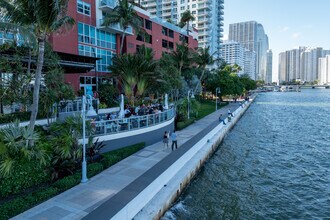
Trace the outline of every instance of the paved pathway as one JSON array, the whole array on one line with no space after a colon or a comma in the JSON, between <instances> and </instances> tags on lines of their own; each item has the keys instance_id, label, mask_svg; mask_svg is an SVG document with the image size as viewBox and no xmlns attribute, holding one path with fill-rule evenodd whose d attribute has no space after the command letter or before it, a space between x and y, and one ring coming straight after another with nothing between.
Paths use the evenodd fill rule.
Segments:
<instances>
[{"instance_id":1,"label":"paved pathway","mask_svg":"<svg viewBox=\"0 0 330 220\"><path fill-rule=\"evenodd\" d=\"M159 142L147 147L123 160L99 174L93 177L86 183L80 184L13 218L14 219L53 220L64 219L108 219L114 215L151 182L163 171L181 156L196 142L205 134L218 124L218 118L221 113L226 118L228 109L233 112L239 107L239 103L230 103L230 104L194 123L181 131L177 131L179 149L172 152L171 147L166 148L162 142L161 137Z\"/></svg>"}]
</instances>

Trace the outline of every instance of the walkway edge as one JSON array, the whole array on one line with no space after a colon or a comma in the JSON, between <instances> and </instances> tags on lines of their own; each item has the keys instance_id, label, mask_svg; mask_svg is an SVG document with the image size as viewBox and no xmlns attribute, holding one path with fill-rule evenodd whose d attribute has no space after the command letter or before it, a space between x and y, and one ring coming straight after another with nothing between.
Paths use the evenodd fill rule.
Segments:
<instances>
[{"instance_id":1,"label":"walkway edge","mask_svg":"<svg viewBox=\"0 0 330 220\"><path fill-rule=\"evenodd\" d=\"M114 219L151 219L158 219L169 209L171 205L177 198L198 172L204 163L213 153L226 135L235 125L248 108L254 99L254 98L249 102L247 102L245 108L239 108L234 112L235 116L231 122L227 123L227 127L220 124L207 134L182 156L150 184L137 196L133 199L122 209L118 213L111 218Z\"/></svg>"}]
</instances>

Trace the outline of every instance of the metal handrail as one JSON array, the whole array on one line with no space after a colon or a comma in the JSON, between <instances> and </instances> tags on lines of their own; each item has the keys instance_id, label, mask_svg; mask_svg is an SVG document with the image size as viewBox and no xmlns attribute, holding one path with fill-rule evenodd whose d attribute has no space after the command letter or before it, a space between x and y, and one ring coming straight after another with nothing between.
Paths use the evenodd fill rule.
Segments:
<instances>
[{"instance_id":1,"label":"metal handrail","mask_svg":"<svg viewBox=\"0 0 330 220\"><path fill-rule=\"evenodd\" d=\"M91 122L94 136L113 134L135 130L143 128L147 128L170 120L175 116L175 110L176 109L172 108L159 113L137 116L132 116L128 118L117 119L107 120L93 121Z\"/></svg>"}]
</instances>

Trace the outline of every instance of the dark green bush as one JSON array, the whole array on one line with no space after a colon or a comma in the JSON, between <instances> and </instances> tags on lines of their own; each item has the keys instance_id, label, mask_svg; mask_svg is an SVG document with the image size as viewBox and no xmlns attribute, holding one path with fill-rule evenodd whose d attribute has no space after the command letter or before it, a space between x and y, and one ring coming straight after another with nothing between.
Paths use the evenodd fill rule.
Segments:
<instances>
[{"instance_id":1,"label":"dark green bush","mask_svg":"<svg viewBox=\"0 0 330 220\"><path fill-rule=\"evenodd\" d=\"M9 177L5 177L0 179L0 197L6 197L6 196L18 193L29 188L49 181L50 177L49 173L46 173L44 167L39 166L39 161L22 161L22 162L15 164L14 170Z\"/></svg>"},{"instance_id":2,"label":"dark green bush","mask_svg":"<svg viewBox=\"0 0 330 220\"><path fill-rule=\"evenodd\" d=\"M96 175L102 171L103 171L104 168L103 164L99 163L91 163L93 164L88 164L87 173L88 178L89 178Z\"/></svg>"},{"instance_id":3,"label":"dark green bush","mask_svg":"<svg viewBox=\"0 0 330 220\"><path fill-rule=\"evenodd\" d=\"M81 172L78 172L73 175L69 176L67 176L61 179L56 181L52 186L55 187L61 192L69 189L80 183L81 179Z\"/></svg>"},{"instance_id":4,"label":"dark green bush","mask_svg":"<svg viewBox=\"0 0 330 220\"><path fill-rule=\"evenodd\" d=\"M31 208L37 204L58 194L58 190L57 189L52 187L48 187L40 190L38 192L27 194L29 195L22 195L8 202L4 203L0 205L0 220L5 219L9 219L9 218L19 214L30 208Z\"/></svg>"},{"instance_id":5,"label":"dark green bush","mask_svg":"<svg viewBox=\"0 0 330 220\"><path fill-rule=\"evenodd\" d=\"M121 157L117 155L105 154L104 154L102 159L101 159L100 163L102 163L102 164L105 169L113 165L121 160Z\"/></svg>"},{"instance_id":6,"label":"dark green bush","mask_svg":"<svg viewBox=\"0 0 330 220\"><path fill-rule=\"evenodd\" d=\"M20 195L13 199L2 203L0 203L0 220L9 218L19 214L32 207L54 196L79 184L81 180L81 170L77 170L74 175L64 177L46 188L41 188L27 195ZM0 182L0 189L7 194L14 192L13 187L8 187L5 185L9 184L13 186L22 182L21 186L15 190L18 192L23 188L36 185L25 181L30 181L36 183L41 183L42 181L50 179L49 174L43 174L40 168L36 168L35 162L30 162L30 167L26 163L24 169L20 169L15 172L16 176L13 175L13 178L6 180L9 183ZM141 143L114 151L105 153L100 163L96 163L88 164L87 173L89 178L99 173L103 170L145 147L145 143ZM27 172L32 175L25 180L24 177L29 176Z\"/></svg>"}]
</instances>

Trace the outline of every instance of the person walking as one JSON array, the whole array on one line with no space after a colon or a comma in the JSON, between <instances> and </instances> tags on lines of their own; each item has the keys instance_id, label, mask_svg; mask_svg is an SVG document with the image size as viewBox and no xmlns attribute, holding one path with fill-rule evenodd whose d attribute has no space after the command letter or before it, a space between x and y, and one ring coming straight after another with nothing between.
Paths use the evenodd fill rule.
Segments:
<instances>
[{"instance_id":1,"label":"person walking","mask_svg":"<svg viewBox=\"0 0 330 220\"><path fill-rule=\"evenodd\" d=\"M169 136L166 130L164 133L163 139L164 147L166 147L164 146L168 147L168 142Z\"/></svg>"},{"instance_id":2,"label":"person walking","mask_svg":"<svg viewBox=\"0 0 330 220\"><path fill-rule=\"evenodd\" d=\"M225 125L226 125L225 121L226 120L222 119L222 114L220 114L219 119L220 124L221 122Z\"/></svg>"},{"instance_id":3,"label":"person walking","mask_svg":"<svg viewBox=\"0 0 330 220\"><path fill-rule=\"evenodd\" d=\"M172 152L174 148L174 144L176 149L177 149L177 135L175 131L176 130L174 130L171 135L172 145L171 149L172 147Z\"/></svg>"},{"instance_id":4,"label":"person walking","mask_svg":"<svg viewBox=\"0 0 330 220\"><path fill-rule=\"evenodd\" d=\"M228 116L234 117L233 116L233 114L232 114L230 109L228 109Z\"/></svg>"}]
</instances>

